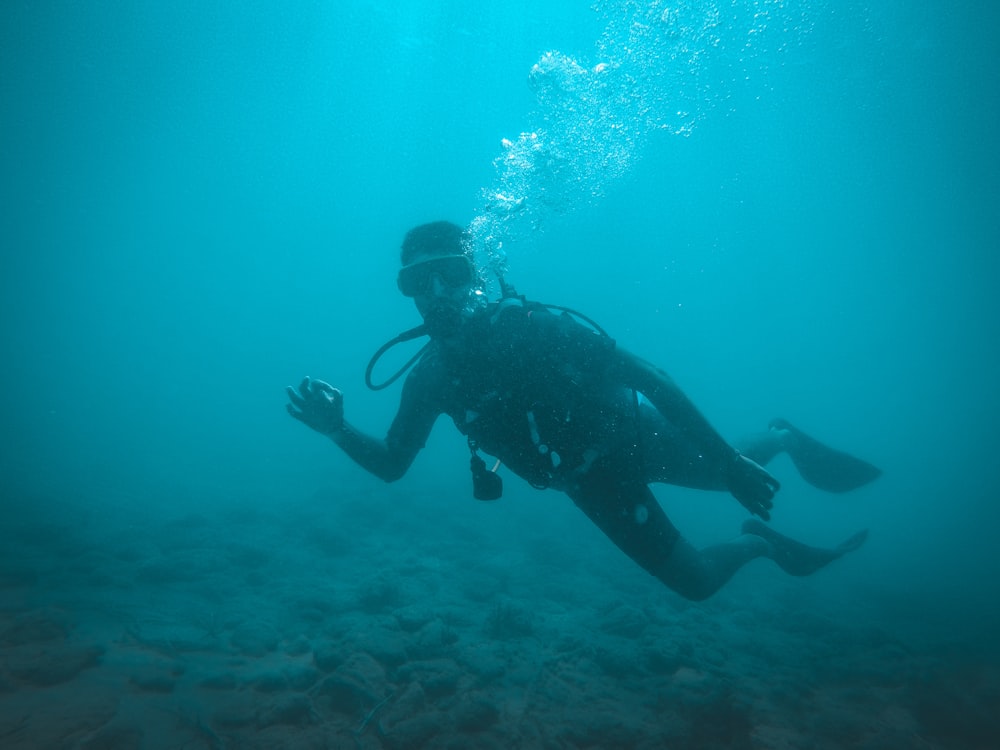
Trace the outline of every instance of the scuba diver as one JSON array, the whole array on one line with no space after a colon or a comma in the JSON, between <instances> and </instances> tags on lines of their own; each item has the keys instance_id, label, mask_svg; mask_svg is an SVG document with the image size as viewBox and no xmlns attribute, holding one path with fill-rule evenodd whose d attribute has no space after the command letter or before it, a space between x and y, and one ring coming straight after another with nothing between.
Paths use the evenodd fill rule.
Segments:
<instances>
[{"instance_id":1,"label":"scuba diver","mask_svg":"<svg viewBox=\"0 0 1000 750\"><path fill-rule=\"evenodd\" d=\"M365 470L388 482L401 478L422 449L437 418L446 413L469 442L475 497L495 500L502 491L497 469L502 464L535 487L561 490L627 555L676 593L690 600L703 600L718 590L743 564L760 557L770 558L790 575L806 576L865 543L867 531L858 532L835 548L811 547L780 534L767 525L779 482L762 467L780 452L787 452L806 481L823 490L842 493L874 481L881 471L865 461L824 445L782 420L773 420L768 429L736 447L726 442L665 372L617 345L599 326L575 311L525 300L501 280L502 299L489 303L472 257L469 236L460 226L444 221L417 226L405 235L397 281L400 292L413 299L424 323L386 343L369 363L365 381L374 389L385 387L412 367L403 384L399 408L384 440L365 434L345 420L342 391L307 376L297 389L287 387L289 415L329 438ZM735 539L699 550L685 540L661 508L648 484L658 482L705 490L728 491L752 514ZM395 376L380 384L373 383L370 375L379 357L397 342L427 335L430 341ZM497 459L488 468L479 451Z\"/></svg>"}]
</instances>

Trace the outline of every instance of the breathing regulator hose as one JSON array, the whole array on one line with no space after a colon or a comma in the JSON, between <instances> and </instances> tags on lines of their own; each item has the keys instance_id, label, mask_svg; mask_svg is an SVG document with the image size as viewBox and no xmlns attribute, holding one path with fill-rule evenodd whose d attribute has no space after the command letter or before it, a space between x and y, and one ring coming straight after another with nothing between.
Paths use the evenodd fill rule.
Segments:
<instances>
[{"instance_id":1,"label":"breathing regulator hose","mask_svg":"<svg viewBox=\"0 0 1000 750\"><path fill-rule=\"evenodd\" d=\"M365 374L365 382L367 387L374 391L381 390L391 385L403 375L409 368L415 364L430 344L429 341L415 354L394 374L386 380L380 383L374 383L372 379L373 370L380 358L390 349L399 344L427 334L426 326L423 324L403 332L381 346L372 357L367 366Z\"/></svg>"}]
</instances>

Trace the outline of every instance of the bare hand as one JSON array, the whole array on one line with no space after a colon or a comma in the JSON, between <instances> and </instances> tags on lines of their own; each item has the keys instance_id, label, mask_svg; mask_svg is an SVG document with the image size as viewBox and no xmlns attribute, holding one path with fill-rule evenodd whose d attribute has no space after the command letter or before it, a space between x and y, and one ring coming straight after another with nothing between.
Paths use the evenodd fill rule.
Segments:
<instances>
[{"instance_id":1,"label":"bare hand","mask_svg":"<svg viewBox=\"0 0 1000 750\"><path fill-rule=\"evenodd\" d=\"M758 516L765 520L770 520L770 510L773 506L772 498L780 488L780 483L761 466L742 455L738 455L731 467L727 479L727 486L732 495L753 514Z\"/></svg>"},{"instance_id":2,"label":"bare hand","mask_svg":"<svg viewBox=\"0 0 1000 750\"><path fill-rule=\"evenodd\" d=\"M290 386L286 387L286 392L291 403L285 405L288 413L314 430L328 436L332 436L343 430L343 396L342 392L323 381L305 377L301 383L298 392Z\"/></svg>"}]
</instances>

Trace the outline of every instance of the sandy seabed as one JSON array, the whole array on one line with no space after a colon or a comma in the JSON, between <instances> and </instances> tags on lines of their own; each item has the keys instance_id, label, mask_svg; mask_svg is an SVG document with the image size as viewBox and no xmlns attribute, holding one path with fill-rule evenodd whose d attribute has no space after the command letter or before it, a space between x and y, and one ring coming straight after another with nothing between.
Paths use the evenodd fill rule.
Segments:
<instances>
[{"instance_id":1,"label":"sandy seabed","mask_svg":"<svg viewBox=\"0 0 1000 750\"><path fill-rule=\"evenodd\" d=\"M7 749L329 748L402 750L413 748L623 748L992 748L1000 746L1000 669L968 643L906 639L819 593L821 578L787 579L765 560L754 564L709 602L688 603L659 586L582 522L563 534L526 525L523 510L499 533L471 499L453 513L425 512L420 500L394 488L387 497L328 490L293 507L220 505L178 512L116 512L38 497L7 499L0 559L0 747Z\"/></svg>"}]
</instances>

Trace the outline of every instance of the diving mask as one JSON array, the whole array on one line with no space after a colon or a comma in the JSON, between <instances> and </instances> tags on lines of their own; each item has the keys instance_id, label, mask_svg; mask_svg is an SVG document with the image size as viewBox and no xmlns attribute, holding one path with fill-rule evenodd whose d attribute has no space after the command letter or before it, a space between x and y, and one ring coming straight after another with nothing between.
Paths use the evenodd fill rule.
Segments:
<instances>
[{"instance_id":1,"label":"diving mask","mask_svg":"<svg viewBox=\"0 0 1000 750\"><path fill-rule=\"evenodd\" d=\"M408 297L415 297L427 292L434 276L437 276L445 287L455 289L473 284L476 277L475 269L469 257L465 255L446 255L431 258L402 267L397 275L397 285L402 294Z\"/></svg>"}]
</instances>

